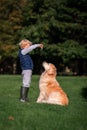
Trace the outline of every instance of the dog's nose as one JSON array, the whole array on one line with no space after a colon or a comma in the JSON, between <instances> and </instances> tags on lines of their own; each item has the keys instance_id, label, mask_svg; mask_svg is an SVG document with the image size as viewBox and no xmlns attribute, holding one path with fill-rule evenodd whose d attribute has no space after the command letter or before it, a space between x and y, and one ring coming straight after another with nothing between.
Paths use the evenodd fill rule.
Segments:
<instances>
[{"instance_id":1,"label":"dog's nose","mask_svg":"<svg viewBox=\"0 0 87 130\"><path fill-rule=\"evenodd\" d=\"M48 62L44 61L43 64L47 63Z\"/></svg>"},{"instance_id":2,"label":"dog's nose","mask_svg":"<svg viewBox=\"0 0 87 130\"><path fill-rule=\"evenodd\" d=\"M48 63L45 61L41 64L44 65Z\"/></svg>"}]
</instances>

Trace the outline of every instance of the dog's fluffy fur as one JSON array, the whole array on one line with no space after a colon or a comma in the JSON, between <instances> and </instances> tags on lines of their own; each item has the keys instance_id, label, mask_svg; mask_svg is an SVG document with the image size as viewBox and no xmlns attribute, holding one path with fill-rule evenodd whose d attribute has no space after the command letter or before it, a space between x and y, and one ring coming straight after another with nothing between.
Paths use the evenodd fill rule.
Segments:
<instances>
[{"instance_id":1,"label":"dog's fluffy fur","mask_svg":"<svg viewBox=\"0 0 87 130\"><path fill-rule=\"evenodd\" d=\"M56 68L53 64L45 62L43 62L43 66L45 70L41 75L39 83L39 88L40 92L39 96L37 100L38 103L44 103L55 104L64 105L68 105L68 98L66 94L62 89L56 79L56 73L57 75Z\"/></svg>"}]
</instances>

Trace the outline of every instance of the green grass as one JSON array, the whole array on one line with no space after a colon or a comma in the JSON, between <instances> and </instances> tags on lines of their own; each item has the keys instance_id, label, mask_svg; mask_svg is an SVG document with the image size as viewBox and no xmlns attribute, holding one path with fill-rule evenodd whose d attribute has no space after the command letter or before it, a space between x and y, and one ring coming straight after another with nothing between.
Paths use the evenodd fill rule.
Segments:
<instances>
[{"instance_id":1,"label":"green grass","mask_svg":"<svg viewBox=\"0 0 87 130\"><path fill-rule=\"evenodd\" d=\"M38 86L39 76L32 76L31 88L30 89L29 94L30 102L28 103L23 103L19 102L19 92L21 84L21 76L19 75L0 75L0 130L87 130L87 77L84 76L80 77L57 77L58 80L63 89L67 94L69 98L70 102L68 106L63 107L63 106L56 105L42 104L37 104L36 102L39 92ZM13 120L8 118L11 116L13 117Z\"/></svg>"}]
</instances>

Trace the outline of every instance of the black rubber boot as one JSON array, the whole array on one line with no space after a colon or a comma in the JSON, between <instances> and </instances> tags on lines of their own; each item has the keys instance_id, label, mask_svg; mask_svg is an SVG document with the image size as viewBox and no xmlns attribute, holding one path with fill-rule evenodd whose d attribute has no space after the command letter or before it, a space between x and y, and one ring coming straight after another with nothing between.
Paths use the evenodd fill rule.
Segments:
<instances>
[{"instance_id":1,"label":"black rubber boot","mask_svg":"<svg viewBox=\"0 0 87 130\"><path fill-rule=\"evenodd\" d=\"M28 96L29 89L30 88L26 87L26 92L25 97L26 95L25 100L28 102L29 101Z\"/></svg>"},{"instance_id":2,"label":"black rubber boot","mask_svg":"<svg viewBox=\"0 0 87 130\"><path fill-rule=\"evenodd\" d=\"M20 92L20 100L21 102L25 102L26 100L26 88L25 87L21 87Z\"/></svg>"},{"instance_id":3,"label":"black rubber boot","mask_svg":"<svg viewBox=\"0 0 87 130\"><path fill-rule=\"evenodd\" d=\"M28 94L29 88L25 87L21 87L20 92L20 101L22 102L29 101L28 98Z\"/></svg>"}]
</instances>

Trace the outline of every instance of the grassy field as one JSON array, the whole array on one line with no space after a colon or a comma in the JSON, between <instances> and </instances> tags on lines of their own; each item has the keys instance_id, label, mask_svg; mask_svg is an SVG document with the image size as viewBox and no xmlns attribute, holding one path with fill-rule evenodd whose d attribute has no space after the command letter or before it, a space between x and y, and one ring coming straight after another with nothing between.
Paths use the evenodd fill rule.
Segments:
<instances>
[{"instance_id":1,"label":"grassy field","mask_svg":"<svg viewBox=\"0 0 87 130\"><path fill-rule=\"evenodd\" d=\"M57 79L65 92L67 93L70 102L68 106L63 107L63 106L56 105L42 104L37 104L36 102L39 92L38 86L39 76L35 76L35 74L32 78L32 81L30 90L29 94L30 102L28 103L23 103L19 102L19 91L21 84L21 76L17 75L0 75L0 130L87 130L87 77L84 76L80 77L57 77Z\"/></svg>"}]
</instances>

